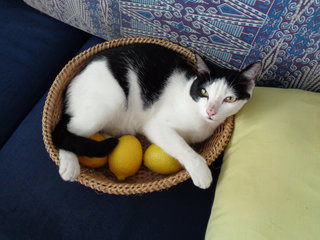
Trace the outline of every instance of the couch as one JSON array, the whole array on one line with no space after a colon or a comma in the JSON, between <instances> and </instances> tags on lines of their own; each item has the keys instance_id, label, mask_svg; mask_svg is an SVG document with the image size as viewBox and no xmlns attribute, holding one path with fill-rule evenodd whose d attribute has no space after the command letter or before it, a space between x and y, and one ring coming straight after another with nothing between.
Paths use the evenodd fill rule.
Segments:
<instances>
[{"instance_id":1,"label":"couch","mask_svg":"<svg viewBox=\"0 0 320 240\"><path fill-rule=\"evenodd\" d=\"M219 196L224 196L225 181L231 163L230 152L238 155L233 143L244 138L238 129L224 160L222 155L210 166L215 180L209 189L203 190L194 187L190 180L163 191L140 195L122 196L103 194L92 190L76 182L64 182L60 177L56 166L50 158L44 147L41 134L41 120L43 107L48 90L54 79L64 65L74 56L97 43L120 37L148 36L168 39L190 48L210 58L213 62L235 69L240 69L250 62L262 59L264 67L263 76L257 84L261 86L304 89L294 91L311 93L311 101L320 104L318 94L320 90L319 57L319 4L315 1L254 1L250 0L232 1L231 5L225 1L216 8L208 9L201 1L81 1L51 1L26 0L26 2L37 10L18 0L1 1L0 15L1 31L0 43L2 60L0 66L1 107L0 122L0 239L205 239L238 239L252 239L238 236L248 236L261 228L241 232L246 226L238 227L233 233L229 220L218 218L229 213L238 213L233 208L223 211L219 204L229 202L232 206L236 196L229 195L228 202L215 195L216 185L219 178L219 185L217 189ZM231 17L240 16L245 24L237 28L239 35L229 43L221 36L228 36L228 24L219 27L219 23L210 22L217 28L226 30L219 35L208 33L206 28L201 27L207 14L215 14L223 20L225 14ZM317 176L311 175L315 178L307 185L315 191L309 192L312 197L319 197L319 184L315 184ZM318 135L314 135L311 150L320 148ZM232 236L224 238L214 235L221 232L223 236L228 236L222 226L229 227ZM316 115L310 115L311 120L320 116L315 107L309 109ZM310 121L315 133L320 129L317 121ZM138 10L132 14L132 9L141 8L146 9L143 4L149 4L149 11ZM156 31L152 30L148 21L156 21ZM313 170L319 170L319 164L314 160ZM303 207L318 207L313 201ZM255 18L252 23L245 20L248 15ZM314 215L312 219L320 217L319 211L313 211ZM240 125L247 115L243 114L239 116ZM224 174L219 176L222 161ZM246 219L257 220L252 216L246 215ZM212 47L212 43L217 44L220 49ZM312 227L311 233L316 233L316 227ZM247 6L240 9L237 3ZM243 219L230 217L244 223ZM248 199L246 192L243 202ZM181 11L185 11L186 15L182 16ZM311 156L318 156L315 151ZM162 12L156 9L166 9ZM235 179L229 185L239 180ZM217 8L221 12L214 12ZM245 183L250 184L250 179Z\"/></svg>"},{"instance_id":2,"label":"couch","mask_svg":"<svg viewBox=\"0 0 320 240\"><path fill-rule=\"evenodd\" d=\"M73 56L87 48L103 41L99 38L69 26L31 8L21 1L16 0L2 1L0 10L1 26L1 89L1 150L0 157L1 161L0 174L0 239L181 239L200 239L204 236L211 209L214 193L214 185L207 190L201 190L193 186L190 180L167 190L150 194L129 196L122 196L102 194L77 183L64 182L59 176L57 167L50 158L44 147L41 132L41 120L46 94L52 82L61 69ZM217 177L219 168L215 168L213 175Z\"/></svg>"}]
</instances>

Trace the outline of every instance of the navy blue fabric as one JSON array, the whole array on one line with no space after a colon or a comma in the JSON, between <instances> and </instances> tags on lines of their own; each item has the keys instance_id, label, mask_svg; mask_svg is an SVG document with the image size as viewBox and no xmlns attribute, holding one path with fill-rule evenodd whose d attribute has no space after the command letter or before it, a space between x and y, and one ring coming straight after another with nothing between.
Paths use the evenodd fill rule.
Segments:
<instances>
[{"instance_id":1,"label":"navy blue fabric","mask_svg":"<svg viewBox=\"0 0 320 240\"><path fill-rule=\"evenodd\" d=\"M52 162L44 148L41 133L41 116L45 99L44 96L3 147L0 152L0 232L10 239L140 239L203 239L212 204L214 192L214 186L205 191L194 186L190 180L164 191L135 196L118 196L98 193L77 183L64 182L60 177L56 165ZM214 169L215 182L220 169Z\"/></svg>"},{"instance_id":2,"label":"navy blue fabric","mask_svg":"<svg viewBox=\"0 0 320 240\"><path fill-rule=\"evenodd\" d=\"M84 51L90 48L91 47L92 47L103 42L105 42L105 40L101 38L94 36L92 36L80 49L78 53L79 55L79 53Z\"/></svg>"},{"instance_id":3,"label":"navy blue fabric","mask_svg":"<svg viewBox=\"0 0 320 240\"><path fill-rule=\"evenodd\" d=\"M17 103L6 109L6 114L13 114L18 111L14 118L21 119L39 96L43 96L19 125L0 150L0 239L55 239L102 239L115 240L130 239L135 240L152 239L156 240L187 239L203 239L211 210L214 194L215 184L205 191L195 187L190 180L164 191L134 196L118 196L99 193L78 183L63 182L58 173L58 169L45 150L41 134L41 122L42 112L46 95L43 94L49 83L48 79L54 79L58 70L57 61L47 62L44 56L48 56L48 46L44 44L38 44L38 53L36 63L29 63L27 54L22 56L22 60L18 57L6 62L1 62L1 69L9 68L14 76L13 80L19 83L24 89L9 88L9 80L1 84L1 88L5 86L8 92L1 91L1 100L7 98ZM20 50L11 54L20 56L19 52L29 48L29 44L22 44L25 40L16 36L6 38L15 41ZM102 41L102 40L93 36L83 47L81 51ZM44 79L45 83L42 87L38 87L41 81L34 82L32 77ZM42 36L42 29L33 38L47 41ZM215 183L219 172L219 167L213 169ZM3 117L1 112L1 129L3 128L2 119L9 121L7 117ZM30 103L23 105L18 105L19 101L25 101ZM2 83L5 74L0 73ZM36 59L32 53L29 59ZM38 72L40 67L41 73L41 77ZM27 96L28 91L33 93ZM13 65L17 71L12 70ZM8 29L8 34L13 34ZM52 38L52 42L58 41ZM52 35L53 38L60 37ZM71 54L71 50L66 56ZM28 62L27 67L24 62Z\"/></svg>"},{"instance_id":4,"label":"navy blue fabric","mask_svg":"<svg viewBox=\"0 0 320 240\"><path fill-rule=\"evenodd\" d=\"M54 78L61 68L76 52L85 42L89 38L88 34L67 25L43 14L36 10L28 6L20 0L0 0L0 54L1 58L0 67L0 107L1 111L0 118L0 148L5 141L45 92L51 84Z\"/></svg>"}]
</instances>

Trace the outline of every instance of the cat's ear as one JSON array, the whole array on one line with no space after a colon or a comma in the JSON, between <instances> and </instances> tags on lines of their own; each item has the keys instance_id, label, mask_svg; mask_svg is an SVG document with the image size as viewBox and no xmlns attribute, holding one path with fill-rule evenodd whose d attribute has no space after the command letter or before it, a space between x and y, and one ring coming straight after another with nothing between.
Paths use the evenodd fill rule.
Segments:
<instances>
[{"instance_id":1,"label":"cat's ear","mask_svg":"<svg viewBox=\"0 0 320 240\"><path fill-rule=\"evenodd\" d=\"M196 60L197 72L201 75L205 74L209 74L210 72L209 68L203 59L197 54L196 55Z\"/></svg>"},{"instance_id":2,"label":"cat's ear","mask_svg":"<svg viewBox=\"0 0 320 240\"><path fill-rule=\"evenodd\" d=\"M247 85L249 89L254 87L256 81L261 73L262 69L262 65L261 62L258 62L251 64L241 71L240 76L240 82L247 84Z\"/></svg>"}]
</instances>

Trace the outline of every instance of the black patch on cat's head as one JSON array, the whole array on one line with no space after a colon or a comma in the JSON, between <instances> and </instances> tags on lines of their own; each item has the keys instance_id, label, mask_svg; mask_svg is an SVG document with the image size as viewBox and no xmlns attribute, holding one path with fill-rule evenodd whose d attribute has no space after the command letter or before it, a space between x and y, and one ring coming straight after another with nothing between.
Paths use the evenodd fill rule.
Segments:
<instances>
[{"instance_id":1,"label":"black patch on cat's head","mask_svg":"<svg viewBox=\"0 0 320 240\"><path fill-rule=\"evenodd\" d=\"M227 80L228 81L228 85L233 89L235 93L237 98L240 100L242 100L250 98L251 96L250 94L255 85L255 83L260 75L262 69L262 65L260 62L256 62L247 66L247 67L239 72L235 71L234 70L235 74L230 74Z\"/></svg>"},{"instance_id":2,"label":"black patch on cat's head","mask_svg":"<svg viewBox=\"0 0 320 240\"><path fill-rule=\"evenodd\" d=\"M193 99L197 102L201 97L205 97L201 93L201 89L211 84L218 79L225 79L227 84L232 88L238 100L244 100L250 98L250 93L255 84L256 81L260 74L261 70L261 63L259 62L254 63L248 66L242 71L238 71L222 68L206 60L204 61L207 66L208 71L203 71L204 67L201 67L202 70L198 72L198 77L193 83L190 90L190 94Z\"/></svg>"},{"instance_id":3,"label":"black patch on cat's head","mask_svg":"<svg viewBox=\"0 0 320 240\"><path fill-rule=\"evenodd\" d=\"M212 82L210 79L210 75L208 74L201 74L200 76L199 74L192 84L190 90L190 94L192 98L196 101L200 100L198 99L202 97L203 97L201 93L201 89L206 87L207 86Z\"/></svg>"}]
</instances>

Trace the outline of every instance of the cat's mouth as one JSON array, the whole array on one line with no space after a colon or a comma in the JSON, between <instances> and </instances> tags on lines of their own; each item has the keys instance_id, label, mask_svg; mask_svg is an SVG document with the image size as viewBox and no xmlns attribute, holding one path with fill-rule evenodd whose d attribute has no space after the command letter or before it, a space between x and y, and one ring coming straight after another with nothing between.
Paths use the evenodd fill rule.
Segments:
<instances>
[{"instance_id":1,"label":"cat's mouth","mask_svg":"<svg viewBox=\"0 0 320 240\"><path fill-rule=\"evenodd\" d=\"M210 122L214 120L215 117L213 116L209 117L209 116L205 119Z\"/></svg>"},{"instance_id":2,"label":"cat's mouth","mask_svg":"<svg viewBox=\"0 0 320 240\"><path fill-rule=\"evenodd\" d=\"M215 116L207 116L206 119L208 122L217 121L223 119L223 117L218 115L213 115Z\"/></svg>"}]
</instances>

